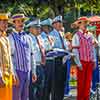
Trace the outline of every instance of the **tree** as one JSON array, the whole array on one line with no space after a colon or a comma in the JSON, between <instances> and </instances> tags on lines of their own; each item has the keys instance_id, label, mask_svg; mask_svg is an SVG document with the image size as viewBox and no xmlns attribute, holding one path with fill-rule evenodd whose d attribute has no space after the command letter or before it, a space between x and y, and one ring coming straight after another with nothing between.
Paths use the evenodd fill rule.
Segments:
<instances>
[{"instance_id":1,"label":"tree","mask_svg":"<svg viewBox=\"0 0 100 100\"><path fill-rule=\"evenodd\" d=\"M100 0L3 0L2 2L1 0L0 7L0 8L5 10L7 12L11 12L12 14L17 12L19 11L24 13L25 15L30 16L30 15L33 16L33 15L41 18L45 18L50 16L53 17L60 14L64 16L64 14L73 10L74 19L75 19L80 16L81 16L81 10L85 11L83 12L89 12L90 10L92 16L94 12L95 13L97 14L100 13Z\"/></svg>"}]
</instances>

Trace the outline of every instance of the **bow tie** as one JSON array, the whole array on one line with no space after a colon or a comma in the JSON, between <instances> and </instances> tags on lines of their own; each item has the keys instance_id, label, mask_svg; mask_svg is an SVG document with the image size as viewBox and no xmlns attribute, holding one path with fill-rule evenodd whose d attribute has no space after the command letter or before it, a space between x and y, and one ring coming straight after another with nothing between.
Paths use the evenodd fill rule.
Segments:
<instances>
[{"instance_id":1,"label":"bow tie","mask_svg":"<svg viewBox=\"0 0 100 100\"><path fill-rule=\"evenodd\" d=\"M24 32L19 32L18 34L21 36L27 34Z\"/></svg>"},{"instance_id":2,"label":"bow tie","mask_svg":"<svg viewBox=\"0 0 100 100\"><path fill-rule=\"evenodd\" d=\"M85 33L89 33L88 32L87 30L83 30L84 35Z\"/></svg>"}]
</instances>

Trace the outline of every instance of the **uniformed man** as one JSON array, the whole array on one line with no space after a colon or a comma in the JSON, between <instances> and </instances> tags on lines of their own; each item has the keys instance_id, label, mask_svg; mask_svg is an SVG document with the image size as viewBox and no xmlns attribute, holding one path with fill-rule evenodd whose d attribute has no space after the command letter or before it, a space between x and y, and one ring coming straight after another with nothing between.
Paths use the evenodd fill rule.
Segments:
<instances>
[{"instance_id":1,"label":"uniformed man","mask_svg":"<svg viewBox=\"0 0 100 100\"><path fill-rule=\"evenodd\" d=\"M25 20L26 20L26 16L25 18L24 14L16 14L12 16L11 21L13 24L15 28L13 33L9 35L9 38L11 46L11 51L13 63L13 66L15 70L14 73L15 71L16 76L15 76L17 84L14 84L13 89L13 100L27 100L28 98L28 91L29 83L28 85L29 79L28 80L30 72L31 70L32 72L32 82L35 82L37 80L36 71L36 67L34 55L34 46L32 44L32 40L30 36L25 33L23 29Z\"/></svg>"},{"instance_id":2,"label":"uniformed man","mask_svg":"<svg viewBox=\"0 0 100 100\"><path fill-rule=\"evenodd\" d=\"M55 38L54 47L54 48L67 49L66 41L65 40L62 33L64 33L62 31L63 25L62 20L62 16L58 16L54 18L52 23L53 29L50 33L50 35L51 35Z\"/></svg>"},{"instance_id":3,"label":"uniformed man","mask_svg":"<svg viewBox=\"0 0 100 100\"><path fill-rule=\"evenodd\" d=\"M45 82L44 95L44 99L42 100L50 100L50 94L52 96L53 91L52 90L53 84L54 70L54 61L53 57L50 57L50 59L46 57L46 61L45 74ZM52 21L49 17L48 19L42 21L41 23L42 31L41 35L43 39L46 51L47 52L51 51L52 49L53 51L54 40L53 36L50 35L50 34L52 27Z\"/></svg>"},{"instance_id":4,"label":"uniformed man","mask_svg":"<svg viewBox=\"0 0 100 100\"><path fill-rule=\"evenodd\" d=\"M51 37L50 33L52 29L52 19L48 18L48 19L42 21L41 24L42 27L41 28L42 30L41 35L43 39L46 50L47 51L52 50L52 48L54 44L54 40L52 36Z\"/></svg>"},{"instance_id":5,"label":"uniformed man","mask_svg":"<svg viewBox=\"0 0 100 100\"><path fill-rule=\"evenodd\" d=\"M59 57L55 59L55 71L54 78L55 76L54 81L54 88L53 86L54 94L52 100L63 100L64 95L64 91L66 76L66 65L62 63L63 57L64 56L60 57ZM53 48L56 48L61 49L66 51L67 49L66 41L65 40L62 33L62 29L63 25L62 20L62 16L58 16L54 18L52 23L53 29L54 30L50 32L50 36L51 35L55 38L54 41L55 41L54 44Z\"/></svg>"},{"instance_id":6,"label":"uniformed man","mask_svg":"<svg viewBox=\"0 0 100 100\"><path fill-rule=\"evenodd\" d=\"M35 51L34 55L36 60L37 76L37 81L34 83L30 82L30 86L29 91L30 92L29 95L29 100L45 100L43 99L44 93L43 89L44 91L44 81L45 79L44 68L46 61L45 51L44 44L43 42L40 34L41 32L40 20L37 19L31 22L26 26L29 30L30 33L29 34L32 38L32 44L34 47L34 53Z\"/></svg>"}]
</instances>

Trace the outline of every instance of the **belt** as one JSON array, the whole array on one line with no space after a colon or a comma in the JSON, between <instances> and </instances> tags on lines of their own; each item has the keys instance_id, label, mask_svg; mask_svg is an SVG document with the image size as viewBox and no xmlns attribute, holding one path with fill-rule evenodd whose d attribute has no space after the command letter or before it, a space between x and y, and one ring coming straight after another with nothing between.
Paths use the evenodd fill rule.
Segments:
<instances>
[{"instance_id":1,"label":"belt","mask_svg":"<svg viewBox=\"0 0 100 100\"><path fill-rule=\"evenodd\" d=\"M55 58L53 57L46 57L46 60L53 60Z\"/></svg>"},{"instance_id":2,"label":"belt","mask_svg":"<svg viewBox=\"0 0 100 100\"><path fill-rule=\"evenodd\" d=\"M40 66L42 64L36 64L36 66Z\"/></svg>"},{"instance_id":3,"label":"belt","mask_svg":"<svg viewBox=\"0 0 100 100\"><path fill-rule=\"evenodd\" d=\"M40 62L36 62L36 66L40 66L42 64Z\"/></svg>"}]
</instances>

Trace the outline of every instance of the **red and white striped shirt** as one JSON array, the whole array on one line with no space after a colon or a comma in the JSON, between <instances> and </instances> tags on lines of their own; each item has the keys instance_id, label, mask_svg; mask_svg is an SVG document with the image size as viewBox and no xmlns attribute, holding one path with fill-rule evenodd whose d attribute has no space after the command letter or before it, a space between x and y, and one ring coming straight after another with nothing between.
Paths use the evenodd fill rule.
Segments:
<instances>
[{"instance_id":1,"label":"red and white striped shirt","mask_svg":"<svg viewBox=\"0 0 100 100\"><path fill-rule=\"evenodd\" d=\"M90 61L94 61L95 57L94 56L94 50L92 40L91 34L90 36L88 33L86 37L82 32L78 31L76 34L78 35L79 39L80 45L78 49L79 53L79 56L80 60L90 62Z\"/></svg>"}]
</instances>

